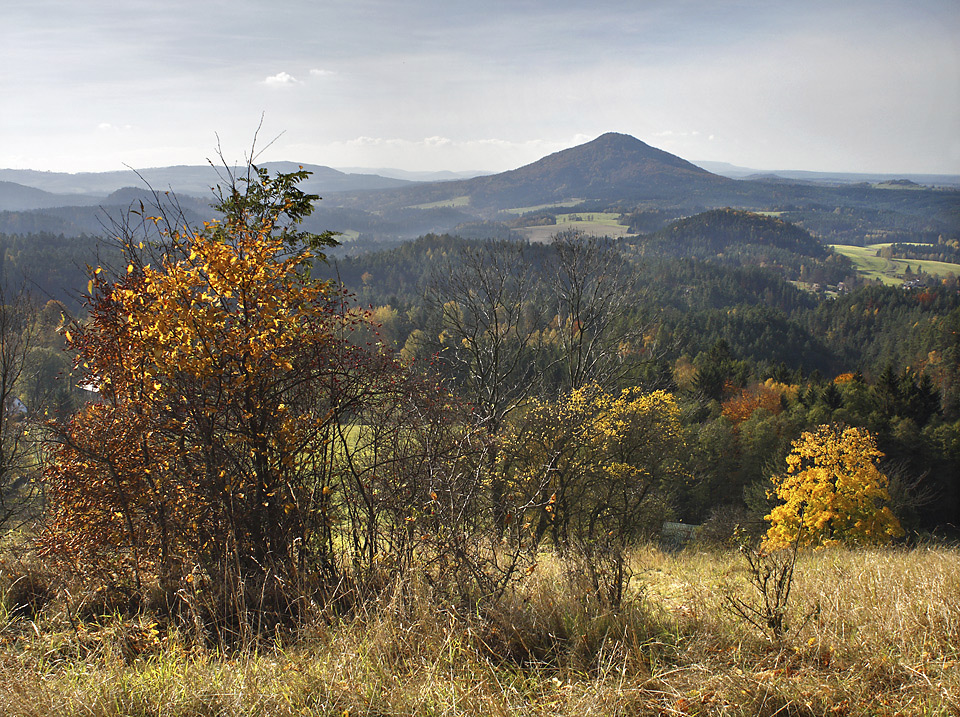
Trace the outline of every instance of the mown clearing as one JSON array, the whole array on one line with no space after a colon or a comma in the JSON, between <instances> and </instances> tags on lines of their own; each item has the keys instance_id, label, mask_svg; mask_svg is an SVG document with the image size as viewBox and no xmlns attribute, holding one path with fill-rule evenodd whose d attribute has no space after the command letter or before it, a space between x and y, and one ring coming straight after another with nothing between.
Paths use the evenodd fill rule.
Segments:
<instances>
[{"instance_id":1,"label":"mown clearing","mask_svg":"<svg viewBox=\"0 0 960 717\"><path fill-rule=\"evenodd\" d=\"M556 218L556 224L521 228L516 230L531 242L540 243L548 243L556 233L567 230L576 230L592 236L607 236L615 238L620 238L629 235L629 227L619 223L620 214L611 212L582 212L558 214Z\"/></svg>"},{"instance_id":2,"label":"mown clearing","mask_svg":"<svg viewBox=\"0 0 960 717\"><path fill-rule=\"evenodd\" d=\"M920 268L924 274L937 274L941 276L954 275L960 275L960 265L927 260L887 259L876 255L879 250L891 245L889 243L880 243L862 247L849 245L830 245L835 251L851 259L854 263L858 271L871 280L880 279L884 284L899 285L904 281L904 274L908 265L915 274Z\"/></svg>"}]
</instances>

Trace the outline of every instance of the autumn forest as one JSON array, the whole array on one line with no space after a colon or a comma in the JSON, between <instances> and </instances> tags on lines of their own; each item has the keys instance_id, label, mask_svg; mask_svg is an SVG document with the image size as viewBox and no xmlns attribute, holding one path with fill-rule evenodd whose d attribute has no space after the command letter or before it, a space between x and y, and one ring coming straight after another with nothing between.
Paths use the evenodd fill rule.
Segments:
<instances>
[{"instance_id":1,"label":"autumn forest","mask_svg":"<svg viewBox=\"0 0 960 717\"><path fill-rule=\"evenodd\" d=\"M476 672L450 680L454 694L472 681L506 713L548 695L572 715L588 692L625 710L624 693L610 688L614 662L652 704L671 704L676 714L720 714L739 689L745 715L760 703L760 677L697 688L683 666L710 663L716 675L731 645L751 637L729 660L778 672L773 703L793 714L821 714L842 701L853 715L875 703L842 681L823 691L816 680L832 680L831 660L866 675L865 658L846 644L811 564L828 556L836 567L898 554L906 571L923 549L941 561L955 561L960 500L960 287L954 275L924 273L921 254L952 261L957 236L942 232L925 250L892 242L889 249L918 267L898 284L873 279L816 235L817 211L795 221L785 212L703 206L687 211L625 206L534 207L509 221L480 220L406 241L360 243L316 225L320 197L305 190L309 171L272 172L250 165L219 186L210 216L200 223L158 194L155 205L136 204L106 239L34 233L0 233L0 397L0 520L5 538L0 573L0 634L5 644L25 644L27 625L43 625L42 650L61 668L79 657L124 672L182 650L256 662L264 653L303 676L306 645L321 645L328 655L381 629L377 665L416 684L424 666L412 641L463 652L447 664ZM314 674L313 683L260 686L268 706L210 699L194 712L178 701L175 713L414 713L415 694L398 687L362 697L372 668L347 662L358 683L337 691L335 671ZM949 685L960 617L931 613L926 673ZM957 706L945 692L902 676L906 689L933 709ZM146 693L122 692L125 708L156 714ZM593 225L608 213L631 232L611 237ZM431 691L432 714L483 713L478 705L459 712ZM47 668L5 651L3 659L34 676ZM439 610L450 629L434 635L424 616ZM827 700L804 713L794 688ZM712 571L726 571L723 587L695 588ZM536 688L492 684L536 674ZM550 228L545 240L524 233L529 227Z\"/></svg>"}]
</instances>

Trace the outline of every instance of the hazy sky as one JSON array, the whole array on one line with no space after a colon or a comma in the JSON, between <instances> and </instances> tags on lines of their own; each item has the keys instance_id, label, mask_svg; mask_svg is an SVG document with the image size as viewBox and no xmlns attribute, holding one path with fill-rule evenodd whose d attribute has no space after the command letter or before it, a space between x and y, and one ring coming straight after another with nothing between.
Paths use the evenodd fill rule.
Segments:
<instances>
[{"instance_id":1,"label":"hazy sky","mask_svg":"<svg viewBox=\"0 0 960 717\"><path fill-rule=\"evenodd\" d=\"M84 172L205 162L220 142L228 161L242 160L263 115L260 145L282 134L261 158L327 165L497 171L513 168L610 131L624 132L690 160L717 160L755 168L907 173L960 173L960 2L956 0L468 0L0 0L0 167Z\"/></svg>"}]
</instances>

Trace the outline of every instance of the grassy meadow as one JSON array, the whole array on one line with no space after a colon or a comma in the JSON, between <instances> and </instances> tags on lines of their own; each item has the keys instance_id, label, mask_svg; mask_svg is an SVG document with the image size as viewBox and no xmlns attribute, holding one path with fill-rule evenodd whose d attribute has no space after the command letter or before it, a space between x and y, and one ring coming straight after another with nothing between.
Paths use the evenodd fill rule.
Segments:
<instances>
[{"instance_id":1,"label":"grassy meadow","mask_svg":"<svg viewBox=\"0 0 960 717\"><path fill-rule=\"evenodd\" d=\"M868 280L880 279L884 284L893 285L900 285L903 281L903 275L908 265L916 272L919 266L926 274L937 274L944 276L951 274L960 275L960 265L942 262L921 260L889 259L876 256L878 250L890 245L889 243L881 243L861 247L849 245L831 245L834 251L851 259L859 272Z\"/></svg>"},{"instance_id":2,"label":"grassy meadow","mask_svg":"<svg viewBox=\"0 0 960 717\"><path fill-rule=\"evenodd\" d=\"M638 548L631 554L629 598L616 611L599 604L577 564L543 554L524 581L498 602L467 607L443 603L422 584L405 584L402 599L390 594L347 615L334 615L320 607L294 632L284 632L229 652L187 638L181 626L168 625L147 610L132 614L78 611L79 595L62 591L43 606L28 599L42 593L44 574L28 557L5 557L2 569L4 608L0 619L0 715L142 715L768 715L960 715L960 549L937 546L881 549L830 549L800 554L787 612L787 633L779 640L745 622L729 608L731 598L758 605L743 558L734 549L690 549L673 554L652 546Z\"/></svg>"},{"instance_id":3,"label":"grassy meadow","mask_svg":"<svg viewBox=\"0 0 960 717\"><path fill-rule=\"evenodd\" d=\"M557 232L568 230L578 230L588 235L597 236L607 236L617 238L628 235L630 229L619 221L620 214L611 212L581 212L579 213L565 213L556 215L556 225L524 227L516 230L531 242L542 243L549 243Z\"/></svg>"},{"instance_id":4,"label":"grassy meadow","mask_svg":"<svg viewBox=\"0 0 960 717\"><path fill-rule=\"evenodd\" d=\"M578 228L590 229L605 228L609 228L614 231L621 230L625 228L620 222L620 218L621 214L616 212L580 212L574 213L558 214L556 218L559 231L567 227L567 225Z\"/></svg>"}]
</instances>

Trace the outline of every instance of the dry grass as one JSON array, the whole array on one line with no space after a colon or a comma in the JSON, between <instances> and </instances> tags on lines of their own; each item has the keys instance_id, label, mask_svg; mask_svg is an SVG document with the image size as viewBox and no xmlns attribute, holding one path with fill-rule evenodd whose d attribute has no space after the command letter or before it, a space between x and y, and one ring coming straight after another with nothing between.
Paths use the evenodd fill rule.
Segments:
<instances>
[{"instance_id":1,"label":"dry grass","mask_svg":"<svg viewBox=\"0 0 960 717\"><path fill-rule=\"evenodd\" d=\"M192 646L174 630L163 631L148 617L115 617L92 623L71 623L56 602L34 617L0 614L0 715L30 715L706 715L959 715L960 707L960 550L933 548L823 551L800 556L790 617L793 627L783 644L774 644L722 607L729 590L748 597L741 558L735 553L684 552L673 556L648 547L635 551L629 601L617 612L606 611L562 562L546 556L519 590L495 606L469 611L437 603L422 589L405 603L387 600L348 620L311 622L298 634L230 656Z\"/></svg>"}]
</instances>

